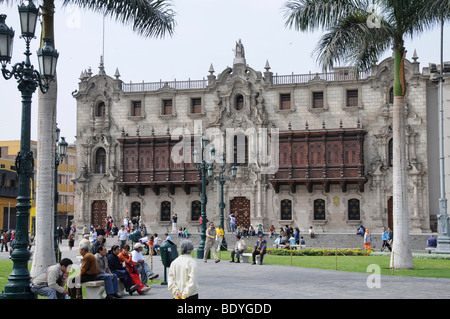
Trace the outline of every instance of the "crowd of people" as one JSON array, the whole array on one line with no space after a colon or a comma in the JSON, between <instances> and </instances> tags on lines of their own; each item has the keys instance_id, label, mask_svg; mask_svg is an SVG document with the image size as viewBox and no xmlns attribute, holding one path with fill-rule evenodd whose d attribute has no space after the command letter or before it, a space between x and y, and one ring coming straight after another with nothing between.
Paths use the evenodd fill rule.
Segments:
<instances>
[{"instance_id":1,"label":"crowd of people","mask_svg":"<svg viewBox=\"0 0 450 319\"><path fill-rule=\"evenodd\" d=\"M156 255L161 244L164 240L172 241L169 233L164 233L164 239L160 238L157 233L149 236L139 217L130 220L126 217L119 229L115 228L112 218L108 216L105 227L91 225L90 229L83 228L84 235L78 246L79 252L82 258L78 281L68 276L73 262L66 257L57 264L50 267L44 272L32 279L32 292L52 298L81 298L81 287L75 284L95 280L101 280L105 281L106 299L121 298L119 291L119 280L123 281L125 291L131 295L136 292L140 294L147 294L151 288L146 283L158 277L146 263L145 254ZM176 233L178 238L182 239L180 249L180 255L171 262L168 279L168 288L175 299L193 299L198 298L198 277L197 262L191 255L194 246L191 241L187 239L189 235L187 228L179 227L176 213L172 218L172 226L171 233ZM243 255L249 247L246 239L256 237L257 239L251 250L252 264L263 264L264 257L267 253L268 243L264 235L264 229L262 224L258 224L255 228L251 225L236 225L236 221L231 214L230 219L230 231L236 234L236 240L231 250L231 263L240 263ZM268 238L274 238L274 248L283 247L288 250L290 246L298 245L305 246L304 237L300 235L300 228L287 225L277 230L272 224L268 230ZM203 259L206 264L211 251L215 263L221 262L217 253L221 248L225 233L221 226L215 227L213 222L207 221L207 225ZM381 237L382 241L381 251L387 249L392 252L393 232L391 228L382 227ZM362 225L357 230L356 235L363 237L364 249L369 250L373 241L370 231ZM58 227L58 242L63 238L69 239L69 248L73 247L75 228L65 229ZM432 235L427 242L428 247L436 247L436 240ZM114 238L110 249L106 249L106 241L108 237ZM310 226L308 236L313 239L315 235L314 228ZM4 234L1 239L2 247L8 249L4 242ZM68 281L74 283L68 285Z\"/></svg>"},{"instance_id":2,"label":"crowd of people","mask_svg":"<svg viewBox=\"0 0 450 319\"><path fill-rule=\"evenodd\" d=\"M46 296L50 299L62 299L66 298L81 299L82 295L81 282L104 280L106 299L123 298L119 293L119 279L123 282L125 291L131 295L136 292L140 295L147 294L151 288L147 285L148 281L156 279L159 275L154 273L148 264L143 252L144 248L148 247L147 253L154 252L161 241L156 234L147 241L145 245L139 241L146 235L145 227L140 227L138 220L134 223L126 218L119 230L115 230L112 218L108 217L105 227L91 225L89 230L85 227L83 231L83 236L78 245L79 257L81 261L79 272L71 272L74 262L68 258L63 258L58 264L48 267L45 271L32 278L31 290L38 295ZM71 229L68 233L69 249L72 251L75 231ZM106 248L106 241L109 236L113 242L110 249ZM129 244L130 240L133 247L132 251Z\"/></svg>"}]
</instances>

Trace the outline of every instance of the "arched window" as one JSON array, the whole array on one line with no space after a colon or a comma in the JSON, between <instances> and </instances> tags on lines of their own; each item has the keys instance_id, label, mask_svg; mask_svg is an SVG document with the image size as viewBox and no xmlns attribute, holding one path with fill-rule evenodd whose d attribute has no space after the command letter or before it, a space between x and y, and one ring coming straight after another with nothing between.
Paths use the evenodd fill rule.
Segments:
<instances>
[{"instance_id":1,"label":"arched window","mask_svg":"<svg viewBox=\"0 0 450 319\"><path fill-rule=\"evenodd\" d=\"M393 104L394 100L394 92L393 88L394 87L390 88L389 93L389 103L392 104Z\"/></svg>"},{"instance_id":2,"label":"arched window","mask_svg":"<svg viewBox=\"0 0 450 319\"><path fill-rule=\"evenodd\" d=\"M235 102L235 106L236 110L242 110L244 106L244 97L240 94L236 96Z\"/></svg>"},{"instance_id":3,"label":"arched window","mask_svg":"<svg viewBox=\"0 0 450 319\"><path fill-rule=\"evenodd\" d=\"M292 201L288 199L285 199L281 201L280 214L280 219L283 220L292 220Z\"/></svg>"},{"instance_id":4,"label":"arched window","mask_svg":"<svg viewBox=\"0 0 450 319\"><path fill-rule=\"evenodd\" d=\"M100 148L96 151L95 158L95 173L105 173L106 171L106 153L105 149L101 148Z\"/></svg>"},{"instance_id":5,"label":"arched window","mask_svg":"<svg viewBox=\"0 0 450 319\"><path fill-rule=\"evenodd\" d=\"M95 116L98 117L105 117L105 113L106 109L105 104L104 102L99 102L97 105L95 112Z\"/></svg>"},{"instance_id":6,"label":"arched window","mask_svg":"<svg viewBox=\"0 0 450 319\"><path fill-rule=\"evenodd\" d=\"M360 220L360 200L353 198L348 200L348 220Z\"/></svg>"},{"instance_id":7,"label":"arched window","mask_svg":"<svg viewBox=\"0 0 450 319\"><path fill-rule=\"evenodd\" d=\"M234 154L234 163L236 166L241 165L247 165L248 163L248 139L246 135L242 133L239 133L234 136L233 150Z\"/></svg>"},{"instance_id":8,"label":"arched window","mask_svg":"<svg viewBox=\"0 0 450 319\"><path fill-rule=\"evenodd\" d=\"M393 139L390 139L388 143L388 166L391 167L393 166Z\"/></svg>"},{"instance_id":9,"label":"arched window","mask_svg":"<svg viewBox=\"0 0 450 319\"><path fill-rule=\"evenodd\" d=\"M135 217L139 217L141 214L141 203L139 202L132 202L131 207L131 218Z\"/></svg>"},{"instance_id":10,"label":"arched window","mask_svg":"<svg viewBox=\"0 0 450 319\"><path fill-rule=\"evenodd\" d=\"M163 201L161 204L161 221L170 221L171 219L171 202L167 201Z\"/></svg>"},{"instance_id":11,"label":"arched window","mask_svg":"<svg viewBox=\"0 0 450 319\"><path fill-rule=\"evenodd\" d=\"M191 207L191 221L198 221L198 220L201 216L201 202L197 200L193 201L192 200Z\"/></svg>"},{"instance_id":12,"label":"arched window","mask_svg":"<svg viewBox=\"0 0 450 319\"><path fill-rule=\"evenodd\" d=\"M314 220L325 220L325 200L321 199L318 199L314 200Z\"/></svg>"}]
</instances>

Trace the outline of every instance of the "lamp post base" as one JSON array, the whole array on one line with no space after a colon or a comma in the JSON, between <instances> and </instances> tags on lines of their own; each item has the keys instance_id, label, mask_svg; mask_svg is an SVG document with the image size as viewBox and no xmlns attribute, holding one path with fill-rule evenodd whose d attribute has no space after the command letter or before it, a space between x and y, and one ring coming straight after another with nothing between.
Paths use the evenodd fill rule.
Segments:
<instances>
[{"instance_id":1,"label":"lamp post base","mask_svg":"<svg viewBox=\"0 0 450 319\"><path fill-rule=\"evenodd\" d=\"M435 250L435 253L444 254L450 254L450 235L449 220L450 218L448 214L442 214L438 215L438 225L439 231L437 241L437 246Z\"/></svg>"}]
</instances>

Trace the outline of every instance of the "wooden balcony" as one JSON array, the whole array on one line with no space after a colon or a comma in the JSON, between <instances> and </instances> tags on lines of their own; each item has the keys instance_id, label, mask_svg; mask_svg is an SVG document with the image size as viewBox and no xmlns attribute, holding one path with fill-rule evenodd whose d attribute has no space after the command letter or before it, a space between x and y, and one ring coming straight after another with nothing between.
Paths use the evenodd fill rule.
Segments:
<instances>
[{"instance_id":1,"label":"wooden balcony","mask_svg":"<svg viewBox=\"0 0 450 319\"><path fill-rule=\"evenodd\" d=\"M136 188L141 195L144 195L146 189L150 189L158 196L161 188L167 188L169 192L173 195L176 187L180 187L184 190L186 194L190 194L191 187L201 187L201 177L200 173L192 162L192 157L189 153L189 160L183 162L181 157L177 157L176 161L173 161L171 157L173 147L181 141L172 141L170 136L154 136L150 137L129 137L118 139L120 145L121 161L119 173L119 181L117 184L126 195L129 195L131 188ZM193 150L193 144L191 144L191 150Z\"/></svg>"},{"instance_id":2,"label":"wooden balcony","mask_svg":"<svg viewBox=\"0 0 450 319\"><path fill-rule=\"evenodd\" d=\"M279 167L276 173L270 176L269 180L277 193L282 185L288 185L291 192L295 194L297 185L305 185L310 193L313 189L313 185L318 184L323 185L325 191L328 192L331 184L339 184L345 193L348 184L356 184L362 193L364 189L364 185L367 181L364 171L364 159L363 148L365 131L360 128L350 129L330 129L295 131L284 131L279 134Z\"/></svg>"}]
</instances>

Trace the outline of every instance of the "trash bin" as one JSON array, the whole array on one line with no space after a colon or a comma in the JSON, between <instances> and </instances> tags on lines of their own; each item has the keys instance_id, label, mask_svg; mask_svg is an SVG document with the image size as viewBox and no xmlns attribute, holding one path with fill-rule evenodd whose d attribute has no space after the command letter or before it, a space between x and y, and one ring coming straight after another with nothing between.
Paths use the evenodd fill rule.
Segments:
<instances>
[{"instance_id":1,"label":"trash bin","mask_svg":"<svg viewBox=\"0 0 450 319\"><path fill-rule=\"evenodd\" d=\"M166 268L170 267L171 262L177 258L178 256L177 246L173 242L169 240L166 240L162 242L160 246L160 250L161 260L164 266L164 282L161 283L161 285L167 285Z\"/></svg>"}]
</instances>

